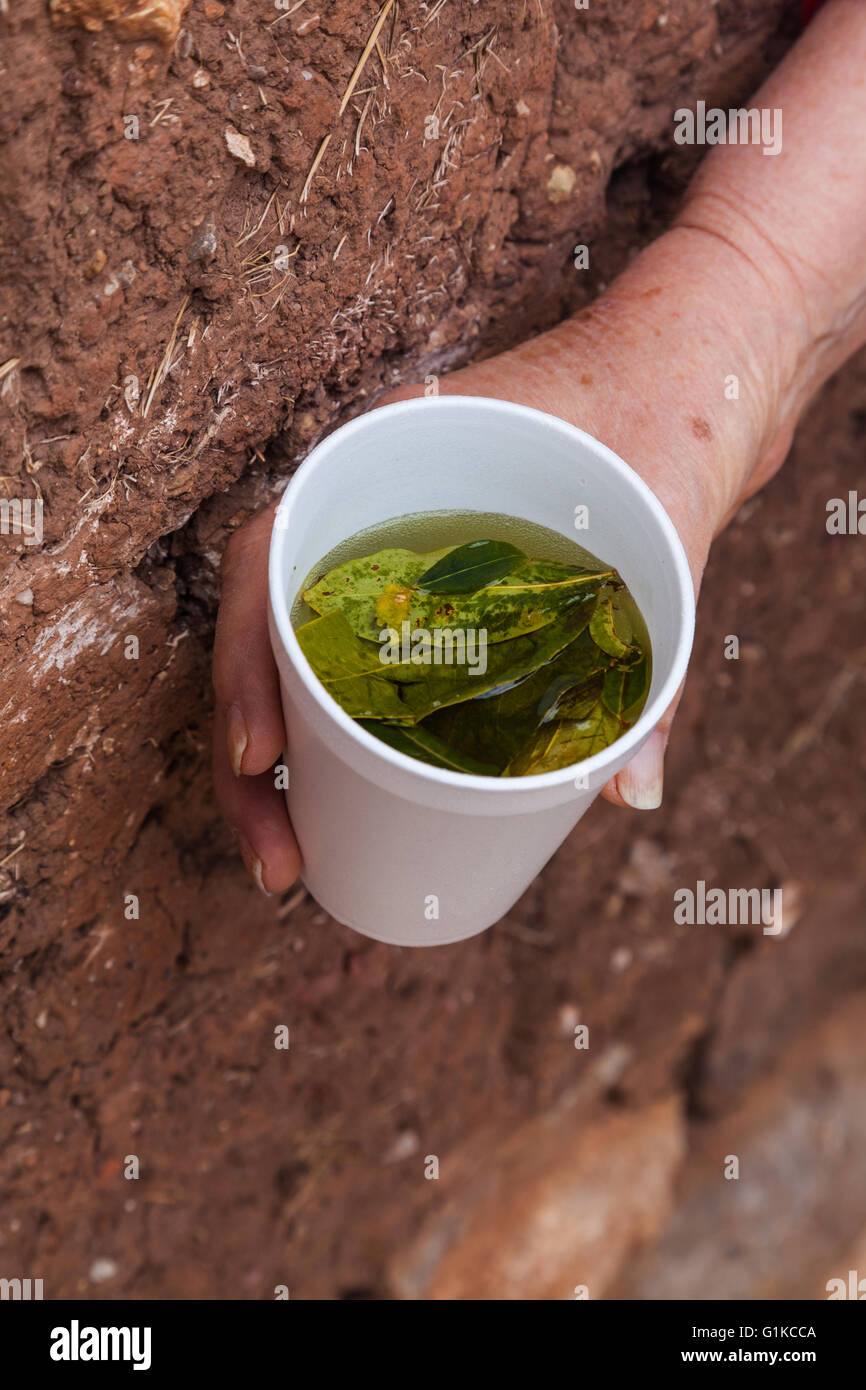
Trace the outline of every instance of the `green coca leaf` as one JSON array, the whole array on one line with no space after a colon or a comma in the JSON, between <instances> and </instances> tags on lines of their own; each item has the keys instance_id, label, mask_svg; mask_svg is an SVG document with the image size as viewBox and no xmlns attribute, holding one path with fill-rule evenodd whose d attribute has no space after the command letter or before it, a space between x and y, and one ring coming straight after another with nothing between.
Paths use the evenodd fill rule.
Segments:
<instances>
[{"instance_id":1,"label":"green coca leaf","mask_svg":"<svg viewBox=\"0 0 866 1390\"><path fill-rule=\"evenodd\" d=\"M579 720L565 720L543 725L504 770L503 776L518 776L537 775L570 766L602 751L618 738L623 731L623 723L598 699L585 717Z\"/></svg>"},{"instance_id":2,"label":"green coca leaf","mask_svg":"<svg viewBox=\"0 0 866 1390\"><path fill-rule=\"evenodd\" d=\"M409 686L397 683L397 666L382 665L377 645L360 640L352 631L343 613L337 609L301 626L296 634L301 649L322 685L344 710L354 718L384 718L413 721L403 701L402 692ZM422 668L410 666L403 673L406 682L412 679L424 681Z\"/></svg>"},{"instance_id":3,"label":"green coca leaf","mask_svg":"<svg viewBox=\"0 0 866 1390\"><path fill-rule=\"evenodd\" d=\"M337 566L304 593L305 602L321 615L341 608L356 636L378 642L383 628L392 627L401 633L404 620L412 630L461 629L485 630L487 643L501 642L547 625L574 603L593 602L601 586L614 575L613 571L592 572L579 567L551 562L522 561L511 576L474 594L445 596L420 591L414 586L420 572L432 558L450 555L445 550L422 556L406 550L390 549Z\"/></svg>"},{"instance_id":4,"label":"green coca leaf","mask_svg":"<svg viewBox=\"0 0 866 1390\"><path fill-rule=\"evenodd\" d=\"M584 630L554 658L537 669L531 675L500 693L459 703L438 711L425 720L424 726L466 755L479 757L496 765L498 772L522 749L542 722L558 713L560 704L569 699L571 692L586 689L593 678L591 706L600 694L604 665L609 662Z\"/></svg>"},{"instance_id":5,"label":"green coca leaf","mask_svg":"<svg viewBox=\"0 0 866 1390\"><path fill-rule=\"evenodd\" d=\"M604 685L607 678L606 674L599 673L583 683L570 687L556 703L550 717L560 721L579 721L588 717L603 694Z\"/></svg>"},{"instance_id":6,"label":"green coca leaf","mask_svg":"<svg viewBox=\"0 0 866 1390\"><path fill-rule=\"evenodd\" d=\"M409 621L411 631L422 629L429 631L458 629L484 631L488 643L502 642L546 626L575 604L593 605L607 576L575 571L555 581L524 581L519 568L508 580L467 595L436 595L389 584L375 608L373 622L356 631L360 636L378 639L383 627L390 626L401 632L403 621Z\"/></svg>"},{"instance_id":7,"label":"green coca leaf","mask_svg":"<svg viewBox=\"0 0 866 1390\"><path fill-rule=\"evenodd\" d=\"M486 776L497 776L500 770L496 765L478 760L461 752L435 736L424 725L410 726L395 725L376 721L363 721L363 726L372 734L396 750L407 755L436 767L468 774Z\"/></svg>"},{"instance_id":8,"label":"green coca leaf","mask_svg":"<svg viewBox=\"0 0 866 1390\"><path fill-rule=\"evenodd\" d=\"M421 555L401 547L379 551L372 555L352 560L334 568L303 592L303 599L320 617L341 608L353 630L360 636L377 642L381 625L375 622L375 608L388 585L413 586L418 577L434 562L449 553L448 548Z\"/></svg>"},{"instance_id":9,"label":"green coca leaf","mask_svg":"<svg viewBox=\"0 0 866 1390\"><path fill-rule=\"evenodd\" d=\"M607 673L604 680L602 698L606 707L626 724L631 724L636 720L645 702L648 691L648 663L644 654L637 662L629 666L614 666Z\"/></svg>"},{"instance_id":10,"label":"green coca leaf","mask_svg":"<svg viewBox=\"0 0 866 1390\"><path fill-rule=\"evenodd\" d=\"M631 634L629 630L627 640L625 634L626 623L625 615L615 609L611 598L603 598L596 607L590 626L590 631L594 641L605 652L616 659L621 660L635 654L635 649L631 644Z\"/></svg>"},{"instance_id":11,"label":"green coca leaf","mask_svg":"<svg viewBox=\"0 0 866 1390\"><path fill-rule=\"evenodd\" d=\"M489 647L484 654L485 670L479 660L449 664L445 661L413 660L411 647L404 654L402 641L394 643L395 650L357 638L340 609L304 624L297 631L298 641L313 670L334 699L354 718L373 718L414 725L435 710L517 682L557 655L586 628L590 613L580 606L538 631ZM401 658L382 661L383 655ZM475 659L483 654L476 649Z\"/></svg>"},{"instance_id":12,"label":"green coca leaf","mask_svg":"<svg viewBox=\"0 0 866 1390\"><path fill-rule=\"evenodd\" d=\"M589 612L578 606L567 611L561 618L541 629L489 647L486 653L486 671L474 675L469 665L426 664L416 668L425 671L424 685L414 685L402 691L405 704L414 714L414 723L436 710L478 697L520 681L548 662L571 643L588 626Z\"/></svg>"},{"instance_id":13,"label":"green coca leaf","mask_svg":"<svg viewBox=\"0 0 866 1390\"><path fill-rule=\"evenodd\" d=\"M416 587L431 593L471 593L508 575L525 556L518 548L507 542L491 540L478 540L456 547L421 574L415 583Z\"/></svg>"}]
</instances>

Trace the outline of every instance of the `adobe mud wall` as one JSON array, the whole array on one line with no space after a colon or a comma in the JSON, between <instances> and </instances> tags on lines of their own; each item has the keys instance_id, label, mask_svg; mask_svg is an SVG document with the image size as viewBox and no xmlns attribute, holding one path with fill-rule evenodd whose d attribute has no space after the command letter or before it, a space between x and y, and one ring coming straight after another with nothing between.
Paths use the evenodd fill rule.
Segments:
<instances>
[{"instance_id":1,"label":"adobe mud wall","mask_svg":"<svg viewBox=\"0 0 866 1390\"><path fill-rule=\"evenodd\" d=\"M14 98L0 108L4 148L0 405L5 495L38 503L41 535L0 536L0 715L3 733L0 934L4 966L0 1069L0 1265L45 1279L45 1297L269 1297L278 1283L298 1297L568 1296L574 1284L636 1296L731 1278L743 1297L778 1291L816 1296L866 1224L866 1199L843 1177L860 1151L864 859L861 826L866 736L854 713L863 678L862 551L825 535L824 502L856 485L866 417L866 360L855 361L829 386L800 433L790 466L721 539L706 580L692 677L672 750L665 809L647 818L599 805L502 926L466 946L415 954L378 946L332 924L301 891L267 903L248 885L209 792L209 654L225 537L274 494L314 440L397 381L439 372L518 340L586 302L668 218L696 155L672 146L672 109L700 98L726 105L745 99L791 38L796 5L752 0L594 0L586 14L564 0L300 4L270 13L250 1L191 0L172 46L172 19L143 34L89 7L15 6L1 18ZM733 1128L764 1160L766 1199L780 1205L774 1247L726 1256L707 1182ZM671 889L696 882L783 884L797 909L780 941L718 928L672 929ZM800 1136L798 1229L775 1155L789 1152L793 1105L815 1144ZM747 634L735 681L718 654L729 630ZM538 1243L538 1221L557 1210L561 1244ZM828 659L827 612L848 640ZM682 1222L700 1256L682 1271ZM575 1023L591 1027L590 1053L573 1049ZM792 1046L806 1049L796 1085L786 1070ZM590 270L574 270L574 244L590 246ZM440 1181L423 1180L429 1153L440 1156ZM799 1263L787 1254L794 1237L813 1243ZM291 1028L290 1050L273 1049L277 1025ZM140 1157L140 1179L124 1178L127 1155Z\"/></svg>"}]
</instances>

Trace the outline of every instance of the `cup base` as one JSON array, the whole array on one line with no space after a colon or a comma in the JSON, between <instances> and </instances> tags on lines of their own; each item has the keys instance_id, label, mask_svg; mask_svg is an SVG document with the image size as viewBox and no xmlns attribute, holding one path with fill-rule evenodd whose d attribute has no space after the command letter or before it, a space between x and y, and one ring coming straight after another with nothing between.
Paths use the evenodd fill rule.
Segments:
<instances>
[{"instance_id":1,"label":"cup base","mask_svg":"<svg viewBox=\"0 0 866 1390\"><path fill-rule=\"evenodd\" d=\"M314 892L302 874L301 881L319 906L336 922L368 938L388 945L408 948L446 946L469 940L485 931L500 918L470 931L433 939L397 937L348 919L345 914L341 915L330 908L324 896L320 893Z\"/></svg>"}]
</instances>

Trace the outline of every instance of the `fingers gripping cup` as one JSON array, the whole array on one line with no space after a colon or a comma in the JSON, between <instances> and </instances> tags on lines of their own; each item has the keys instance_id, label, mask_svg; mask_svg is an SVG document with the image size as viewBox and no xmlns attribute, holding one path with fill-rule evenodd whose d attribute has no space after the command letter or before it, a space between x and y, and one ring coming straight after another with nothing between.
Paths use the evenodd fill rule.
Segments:
<instances>
[{"instance_id":1,"label":"fingers gripping cup","mask_svg":"<svg viewBox=\"0 0 866 1390\"><path fill-rule=\"evenodd\" d=\"M668 515L644 481L608 448L580 430L542 412L492 399L448 396L408 401L375 410L338 429L314 449L288 485L276 514L269 559L269 622L287 731L288 807L303 859L302 882L335 919L380 942L414 946L452 943L477 934L503 917L584 814L605 783L634 756L664 713L685 675L694 628L694 593L685 554ZM571 767L527 777L489 777L450 771L409 757L370 734L332 699L304 657L291 622L292 607L315 565L350 536L412 513L457 512L505 513L573 538L576 512L589 522L579 538L619 572L646 620L653 656L650 692L637 722L604 750Z\"/></svg>"}]
</instances>

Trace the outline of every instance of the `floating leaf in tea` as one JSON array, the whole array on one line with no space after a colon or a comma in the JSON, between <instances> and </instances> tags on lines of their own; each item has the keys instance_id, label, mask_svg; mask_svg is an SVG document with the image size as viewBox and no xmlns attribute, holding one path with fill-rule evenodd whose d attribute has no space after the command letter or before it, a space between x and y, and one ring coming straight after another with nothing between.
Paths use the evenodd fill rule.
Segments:
<instances>
[{"instance_id":1,"label":"floating leaf in tea","mask_svg":"<svg viewBox=\"0 0 866 1390\"><path fill-rule=\"evenodd\" d=\"M488 540L477 540L454 548L422 574L416 582L417 589L436 594L473 593L511 573L519 561L525 558L522 551L507 542Z\"/></svg>"}]
</instances>

